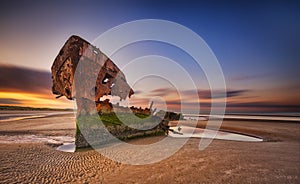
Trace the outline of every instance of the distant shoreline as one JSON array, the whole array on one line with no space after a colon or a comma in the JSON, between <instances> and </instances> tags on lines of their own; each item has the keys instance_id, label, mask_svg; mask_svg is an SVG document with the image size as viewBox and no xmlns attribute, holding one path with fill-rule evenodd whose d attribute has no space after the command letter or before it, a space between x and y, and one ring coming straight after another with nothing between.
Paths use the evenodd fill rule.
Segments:
<instances>
[{"instance_id":1,"label":"distant shoreline","mask_svg":"<svg viewBox=\"0 0 300 184\"><path fill-rule=\"evenodd\" d=\"M3 110L17 110L32 111L73 111L73 109L67 109L51 108L37 108L33 107L19 106L0 106L0 111Z\"/></svg>"},{"instance_id":2,"label":"distant shoreline","mask_svg":"<svg viewBox=\"0 0 300 184\"><path fill-rule=\"evenodd\" d=\"M39 119L44 118L64 115L73 114L72 111L33 111L29 111L11 110L3 110L1 111L0 112L0 123L3 122L7 122L23 120L28 119ZM14 113L17 112L19 113ZM2 113L3 112L5 113Z\"/></svg>"},{"instance_id":3,"label":"distant shoreline","mask_svg":"<svg viewBox=\"0 0 300 184\"><path fill-rule=\"evenodd\" d=\"M294 122L299 123L300 121L300 116L298 115L291 115L271 114L234 114L214 115L204 115L198 114L200 115L194 114L183 114L184 117L188 119L189 118L202 118L205 120L209 120L207 119L214 120L224 120L241 121L239 120L248 121L278 121L283 122L281 121L288 122Z\"/></svg>"}]
</instances>

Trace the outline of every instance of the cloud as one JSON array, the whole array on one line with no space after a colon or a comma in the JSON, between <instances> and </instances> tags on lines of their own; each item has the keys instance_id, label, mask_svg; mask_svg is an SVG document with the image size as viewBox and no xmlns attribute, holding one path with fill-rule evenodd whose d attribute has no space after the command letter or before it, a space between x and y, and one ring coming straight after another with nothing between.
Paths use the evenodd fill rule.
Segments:
<instances>
[{"instance_id":1,"label":"cloud","mask_svg":"<svg viewBox=\"0 0 300 184\"><path fill-rule=\"evenodd\" d=\"M268 102L264 102L260 101L262 102L252 102L242 103L228 102L226 105L226 111L229 112L299 112L300 110L300 105L285 104ZM175 110L180 110L180 107L181 108L192 111L197 107L199 106L199 103L195 102L180 102L180 100L174 100L170 101L167 101L167 104ZM204 103L200 102L200 110L202 111L206 111L211 109L212 104L204 102ZM221 107L219 105L223 106L224 105L218 103L214 103L214 107L219 108L217 107Z\"/></svg>"},{"instance_id":2,"label":"cloud","mask_svg":"<svg viewBox=\"0 0 300 184\"><path fill-rule=\"evenodd\" d=\"M143 93L142 92L141 90L134 90L134 95L138 95Z\"/></svg>"},{"instance_id":3,"label":"cloud","mask_svg":"<svg viewBox=\"0 0 300 184\"><path fill-rule=\"evenodd\" d=\"M149 92L138 91L139 96L140 95L145 94L146 97L160 96L163 97L170 95L174 95L172 96L175 97L174 94L181 94L181 97L184 99L198 99L196 98L207 100L213 99L212 98L211 90L206 89L202 90L188 90L176 91L175 89L169 88L160 88L152 90ZM244 94L251 91L246 89L241 89L239 90L227 90L225 94L223 92L219 91L214 91L214 99L219 99L227 97L227 98L240 97L248 97Z\"/></svg>"},{"instance_id":4,"label":"cloud","mask_svg":"<svg viewBox=\"0 0 300 184\"><path fill-rule=\"evenodd\" d=\"M7 65L0 65L0 90L3 91L16 91L21 92L40 93L44 93L47 91L51 91L51 74L50 72L35 70L32 69L13 66Z\"/></svg>"},{"instance_id":5,"label":"cloud","mask_svg":"<svg viewBox=\"0 0 300 184\"><path fill-rule=\"evenodd\" d=\"M275 103L269 102L249 102L245 103L228 103L227 107L234 107L238 108L242 107L247 108L268 108L285 109L293 109L299 111L300 109L300 105L284 104Z\"/></svg>"},{"instance_id":6,"label":"cloud","mask_svg":"<svg viewBox=\"0 0 300 184\"><path fill-rule=\"evenodd\" d=\"M211 91L209 90L200 90L196 91L192 90L187 90L183 91L183 94L192 98L195 98L195 94L199 93L198 94L199 98L202 99L211 99ZM244 94L245 93L249 91L250 90L227 90L226 94L227 98L235 97L239 96L243 96ZM224 98L224 94L219 91L215 91L214 96L214 98Z\"/></svg>"},{"instance_id":7,"label":"cloud","mask_svg":"<svg viewBox=\"0 0 300 184\"><path fill-rule=\"evenodd\" d=\"M150 96L165 96L169 94L176 93L176 90L171 88L156 88L158 89L151 90L149 94L147 95Z\"/></svg>"},{"instance_id":8,"label":"cloud","mask_svg":"<svg viewBox=\"0 0 300 184\"><path fill-rule=\"evenodd\" d=\"M22 104L20 100L15 99L11 98L0 98L0 104L11 104L15 105Z\"/></svg>"},{"instance_id":9,"label":"cloud","mask_svg":"<svg viewBox=\"0 0 300 184\"><path fill-rule=\"evenodd\" d=\"M231 90L227 91L227 98L232 97L241 96L245 93L249 91L250 90Z\"/></svg>"},{"instance_id":10,"label":"cloud","mask_svg":"<svg viewBox=\"0 0 300 184\"><path fill-rule=\"evenodd\" d=\"M184 95L189 98L196 98L197 93L199 97L201 99L209 99L211 98L211 94L210 90L185 90L184 92L183 90L183 95Z\"/></svg>"},{"instance_id":11,"label":"cloud","mask_svg":"<svg viewBox=\"0 0 300 184\"><path fill-rule=\"evenodd\" d=\"M268 101L262 101L264 100L253 102L246 102L242 100L236 101L227 101L226 108L226 112L300 112L300 105L294 104L289 104L288 102L284 103ZM183 109L187 111L198 113L194 111L200 106L200 111L204 113L208 113L211 109L212 104L210 100L210 90L198 90L199 95L200 99L197 99L194 92L190 90L185 90L184 93L185 97L181 99L179 98L169 99L165 99L167 106L170 111L175 111L179 112ZM242 98L249 97L247 93L251 90L228 90L227 93L228 98L238 97ZM138 98L133 100L135 102L131 104L134 105L139 106L141 105L145 107L149 106L149 99L145 98ZM153 91L165 94L170 91L166 87L166 89L161 88L161 89ZM219 108L224 105L222 103L214 102L214 107ZM209 100L202 100L200 98L205 98ZM257 101L260 98L256 98Z\"/></svg>"}]
</instances>

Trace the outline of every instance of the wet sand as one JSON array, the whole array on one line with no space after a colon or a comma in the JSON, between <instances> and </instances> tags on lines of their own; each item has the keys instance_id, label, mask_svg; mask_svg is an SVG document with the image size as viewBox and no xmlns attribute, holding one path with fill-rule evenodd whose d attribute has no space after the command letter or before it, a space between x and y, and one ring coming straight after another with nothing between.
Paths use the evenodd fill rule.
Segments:
<instances>
[{"instance_id":1,"label":"wet sand","mask_svg":"<svg viewBox=\"0 0 300 184\"><path fill-rule=\"evenodd\" d=\"M224 121L221 128L228 131L236 131L261 137L266 141L262 142L240 142L234 141L214 140L205 150L201 151L198 149L199 139L195 138L191 138L180 150L170 157L160 162L153 164L139 166L120 164L106 158L95 151L91 150L72 153L61 152L44 143L12 143L8 144L0 143L0 183L98 183L300 183L300 123L247 121ZM35 134L55 136L73 136L75 132L74 118L72 114L67 115L60 115L43 118L30 119L8 122L1 122L0 131L0 135L12 135ZM128 141L129 143L136 144L148 144L162 139L164 137L150 137ZM204 126L206 122L200 122L198 126Z\"/></svg>"}]
</instances>

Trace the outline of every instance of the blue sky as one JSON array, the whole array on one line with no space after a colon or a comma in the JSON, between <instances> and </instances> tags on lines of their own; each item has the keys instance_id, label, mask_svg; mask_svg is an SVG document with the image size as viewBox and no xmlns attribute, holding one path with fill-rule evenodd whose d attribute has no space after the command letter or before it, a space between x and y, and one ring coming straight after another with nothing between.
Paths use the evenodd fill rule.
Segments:
<instances>
[{"instance_id":1,"label":"blue sky","mask_svg":"<svg viewBox=\"0 0 300 184\"><path fill-rule=\"evenodd\" d=\"M176 22L187 27L195 32L203 38L219 60L224 73L228 90L248 90L240 95L229 99L230 105L239 104L264 104L269 107L276 106L281 107L285 106L290 108L283 111L298 111L300 100L299 94L300 90L299 84L300 58L300 20L300 3L293 1L216 1L209 2L193 1L172 1L168 2L152 1L51 1L1 1L0 14L1 27L0 32L0 62L1 66L9 65L30 70L37 70L45 72L49 72L53 61L59 50L70 35L76 34L91 42L103 32L113 27L126 22L141 19L162 19ZM152 53L164 55L173 58L179 57L175 48L166 48L164 44L150 43L140 47L145 49L136 55ZM183 54L179 54L182 60L177 61L189 70L203 87L204 91L208 87L201 83L203 75L190 64L186 63L187 57ZM2 78L2 84L1 91L9 91L5 84L14 79L6 79ZM2 97L2 102L14 98ZM60 106L68 106L66 101ZM11 92L19 90L14 88Z\"/></svg>"}]
</instances>

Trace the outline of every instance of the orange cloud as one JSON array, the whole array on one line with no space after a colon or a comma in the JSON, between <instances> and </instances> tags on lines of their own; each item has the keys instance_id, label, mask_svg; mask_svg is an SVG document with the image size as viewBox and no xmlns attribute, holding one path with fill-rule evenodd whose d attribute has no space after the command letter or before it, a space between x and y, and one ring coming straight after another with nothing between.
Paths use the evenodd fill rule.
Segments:
<instances>
[{"instance_id":1,"label":"orange cloud","mask_svg":"<svg viewBox=\"0 0 300 184\"><path fill-rule=\"evenodd\" d=\"M22 106L39 107L58 108L72 108L73 106L72 102L68 101L65 99L56 99L51 95L30 93L16 92L0 92L0 104L3 105L17 105Z\"/></svg>"},{"instance_id":2,"label":"orange cloud","mask_svg":"<svg viewBox=\"0 0 300 184\"><path fill-rule=\"evenodd\" d=\"M50 72L36 70L8 65L0 65L0 105L14 105L23 106L38 107L61 108L73 108L73 103L65 99L66 98L55 99L51 92L51 76Z\"/></svg>"}]
</instances>

